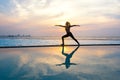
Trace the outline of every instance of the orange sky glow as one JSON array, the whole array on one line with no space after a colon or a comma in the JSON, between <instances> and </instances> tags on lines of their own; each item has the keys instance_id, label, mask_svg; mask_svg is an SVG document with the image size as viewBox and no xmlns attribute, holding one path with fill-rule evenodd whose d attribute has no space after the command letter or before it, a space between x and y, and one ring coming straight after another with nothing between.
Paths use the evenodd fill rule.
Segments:
<instances>
[{"instance_id":1,"label":"orange sky glow","mask_svg":"<svg viewBox=\"0 0 120 80\"><path fill-rule=\"evenodd\" d=\"M71 30L75 35L80 36L94 36L92 35L98 36L96 35L105 36L110 36L108 35L118 36L120 33L120 14L119 16L120 10L119 11L120 4L119 6L120 2L119 0L111 0L107 1L103 0L86 0L82 1L78 0L70 0L72 1L66 0L22 0L8 0L4 1L0 1L0 33L1 35L16 34L29 34L35 36L59 36L65 34L64 29L55 26L53 25L60 24L64 25L66 21L70 21L72 25L73 24L78 24L82 26L80 27L72 28Z\"/></svg>"}]
</instances>

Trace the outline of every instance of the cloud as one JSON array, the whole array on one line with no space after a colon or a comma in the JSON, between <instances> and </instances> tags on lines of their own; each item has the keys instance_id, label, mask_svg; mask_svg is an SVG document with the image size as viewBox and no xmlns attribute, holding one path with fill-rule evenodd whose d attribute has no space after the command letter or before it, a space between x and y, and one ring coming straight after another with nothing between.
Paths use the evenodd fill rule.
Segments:
<instances>
[{"instance_id":1,"label":"cloud","mask_svg":"<svg viewBox=\"0 0 120 80\"><path fill-rule=\"evenodd\" d=\"M48 6L48 0L34 0L36 1L30 0L25 0L27 1L21 0L13 0L13 2L16 7L16 11L14 12L17 12L18 16L23 16L21 17L27 16L34 15L32 14L38 15L38 12L42 9L40 8L44 8L46 5L47 4Z\"/></svg>"},{"instance_id":2,"label":"cloud","mask_svg":"<svg viewBox=\"0 0 120 80\"><path fill-rule=\"evenodd\" d=\"M78 3L76 3L77 5L76 9L80 11L78 11L76 12L81 15L78 16L81 18L81 17L84 18L88 17L87 18L91 17L90 18L100 17L104 17L108 16L104 14L119 14L120 10L119 9L120 6L119 5L120 1L119 3L118 0L113 0L115 1L111 0L107 1L103 0L86 0L88 1L85 0L83 1L78 1Z\"/></svg>"},{"instance_id":3,"label":"cloud","mask_svg":"<svg viewBox=\"0 0 120 80\"><path fill-rule=\"evenodd\" d=\"M69 21L73 23L74 24L90 24L89 26L93 25L94 27L91 29L96 28L96 27L94 26L98 26L97 29L102 28L99 25L103 25L106 23L112 23L120 21L120 14L119 16L120 10L119 11L120 4L119 6L120 2L119 0L111 0L107 1L103 0L76 0L72 1L66 0L65 1L59 0L6 0L2 1L2 0L0 2L0 17L2 18L0 21L0 32L1 34L5 34L5 31L7 34L14 33L26 33L30 34L34 33L36 34L40 34L40 32L47 32L50 31L48 25L49 26L52 26L56 24L60 24L66 21ZM55 30L55 34L57 31L58 30ZM91 31L90 27L86 29L90 29ZM82 29L84 31L85 29L86 28ZM34 30L35 30L35 32L31 31ZM115 25L111 26L114 27ZM50 32L49 32L48 34L48 36ZM106 27L108 26L103 26ZM43 28L44 26L44 30Z\"/></svg>"},{"instance_id":4,"label":"cloud","mask_svg":"<svg viewBox=\"0 0 120 80\"><path fill-rule=\"evenodd\" d=\"M0 5L4 8L0 9L3 10L9 13L12 13L14 17L14 15L24 18L27 18L33 16L40 16L47 15L48 13L52 15L55 15L57 11L59 13L57 14L63 13L67 16L69 16L70 18L70 16L74 18L74 16L78 16L83 18L86 17L92 16L93 17L102 16L106 16L102 14L109 14L107 13L114 14L115 14L119 12L119 2L120 4L119 0L113 0L115 1L111 0L107 1L101 0L102 1L96 0L81 1L79 0L71 1L67 0L63 2L64 1L56 0L58 1L54 0L33 0L35 1L31 0L13 0L9 1L10 0L5 0L5 1L1 1L2 3ZM9 2L6 3L6 2L7 1ZM2 4L3 3L5 4Z\"/></svg>"}]
</instances>

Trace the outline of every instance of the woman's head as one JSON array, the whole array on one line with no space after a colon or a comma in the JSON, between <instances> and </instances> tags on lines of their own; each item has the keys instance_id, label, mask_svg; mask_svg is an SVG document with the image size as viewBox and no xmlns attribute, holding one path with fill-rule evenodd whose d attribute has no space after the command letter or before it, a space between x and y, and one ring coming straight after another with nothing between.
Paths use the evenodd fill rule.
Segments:
<instances>
[{"instance_id":1,"label":"woman's head","mask_svg":"<svg viewBox=\"0 0 120 80\"><path fill-rule=\"evenodd\" d=\"M66 21L65 25L66 23L66 26L70 26L70 22Z\"/></svg>"}]
</instances>

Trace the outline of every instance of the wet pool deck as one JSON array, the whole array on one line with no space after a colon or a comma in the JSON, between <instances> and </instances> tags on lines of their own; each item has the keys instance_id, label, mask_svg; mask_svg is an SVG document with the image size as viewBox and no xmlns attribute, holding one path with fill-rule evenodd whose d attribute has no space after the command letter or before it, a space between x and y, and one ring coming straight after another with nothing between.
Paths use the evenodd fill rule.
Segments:
<instances>
[{"instance_id":1,"label":"wet pool deck","mask_svg":"<svg viewBox=\"0 0 120 80\"><path fill-rule=\"evenodd\" d=\"M25 48L38 47L59 47L63 45L29 45L30 46L0 46L0 48ZM120 46L120 44L80 44L82 45L78 45L81 46ZM64 45L65 46L79 46L77 45Z\"/></svg>"}]
</instances>

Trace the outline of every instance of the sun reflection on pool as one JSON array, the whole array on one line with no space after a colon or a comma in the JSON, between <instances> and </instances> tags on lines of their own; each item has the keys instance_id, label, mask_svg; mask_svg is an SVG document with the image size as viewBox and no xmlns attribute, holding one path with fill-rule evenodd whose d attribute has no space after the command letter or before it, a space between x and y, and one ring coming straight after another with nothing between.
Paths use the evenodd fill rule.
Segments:
<instances>
[{"instance_id":1,"label":"sun reflection on pool","mask_svg":"<svg viewBox=\"0 0 120 80\"><path fill-rule=\"evenodd\" d=\"M48 47L32 48L28 48L10 49L0 49L0 71L1 69L0 75L0 79L4 79L5 80L9 78L10 79L14 79L18 78L18 80L22 78L22 79L24 78L27 80L28 80L34 77L35 79L42 78L42 80L46 80L45 78L49 79L50 78L52 77L52 80L56 79L56 77L60 77L60 78L64 79L67 77L70 77L70 80L74 79L69 76L73 76L75 80L76 77L78 78L76 80L79 80L83 78L85 79L89 79L88 78L93 80L95 79L99 79L103 80L107 78L110 80L115 79L119 80L118 79L120 78L120 71L119 73L120 67L120 53L119 49L120 47L82 47L80 46L76 51L74 50L78 48L76 47L71 47L67 46L65 47L64 48L64 53L62 47ZM65 68L65 64L62 66L56 66L56 64L60 64L65 63L66 58L63 54L67 55L65 54L71 55L72 53L73 51L74 53L71 58L70 61L73 65L72 65L67 69ZM3 73L6 71L8 73ZM65 76L66 74L66 77L61 77L64 76ZM105 75L100 75L103 74ZM12 77L9 77L10 76Z\"/></svg>"}]
</instances>

